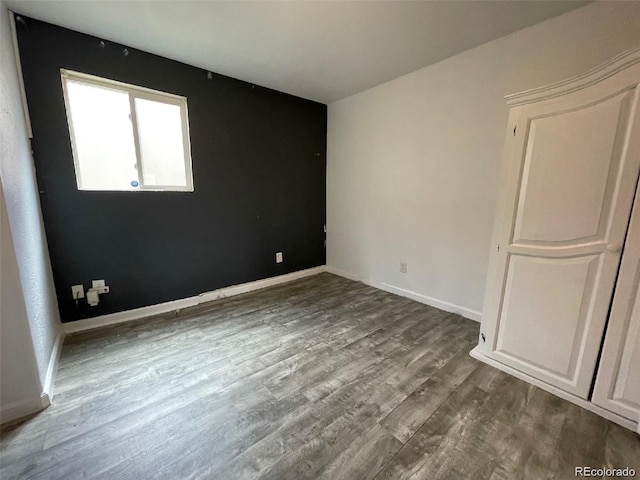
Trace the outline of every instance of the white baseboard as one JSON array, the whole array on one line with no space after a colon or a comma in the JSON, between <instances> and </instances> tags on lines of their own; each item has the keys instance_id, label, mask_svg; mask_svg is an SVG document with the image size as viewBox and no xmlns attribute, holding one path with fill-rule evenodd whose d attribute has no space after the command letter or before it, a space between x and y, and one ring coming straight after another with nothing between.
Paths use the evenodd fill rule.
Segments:
<instances>
[{"instance_id":1,"label":"white baseboard","mask_svg":"<svg viewBox=\"0 0 640 480\"><path fill-rule=\"evenodd\" d=\"M57 373L60 355L64 338L64 332L61 328L55 340L46 374L46 376L43 388L43 392L41 396L43 404L43 407L47 407L52 403L53 397L53 392L56 374Z\"/></svg>"},{"instance_id":2,"label":"white baseboard","mask_svg":"<svg viewBox=\"0 0 640 480\"><path fill-rule=\"evenodd\" d=\"M11 403L7 405L0 407L0 425L26 416L37 412L44 409L42 397L36 397Z\"/></svg>"},{"instance_id":3,"label":"white baseboard","mask_svg":"<svg viewBox=\"0 0 640 480\"><path fill-rule=\"evenodd\" d=\"M542 389L579 406L617 424L634 431L638 429L638 423L618 415L594 404L587 400L566 392L559 388L537 379L499 362L481 353L477 346L470 352L470 356L482 362L492 366L513 376Z\"/></svg>"},{"instance_id":4,"label":"white baseboard","mask_svg":"<svg viewBox=\"0 0 640 480\"><path fill-rule=\"evenodd\" d=\"M357 275L350 273L346 271L335 268L327 265L326 267L326 271L333 274L346 278L353 281L362 281Z\"/></svg>"},{"instance_id":5,"label":"white baseboard","mask_svg":"<svg viewBox=\"0 0 640 480\"><path fill-rule=\"evenodd\" d=\"M327 271L325 265L256 281L232 286L204 293L191 297L126 311L109 314L84 320L62 323L65 334L73 333L138 319L194 306L219 299L229 297L310 276Z\"/></svg>"},{"instance_id":6,"label":"white baseboard","mask_svg":"<svg viewBox=\"0 0 640 480\"><path fill-rule=\"evenodd\" d=\"M65 333L60 329L55 341L50 358L46 374L43 390L39 397L19 401L0 407L0 425L37 412L47 408L52 404L54 383Z\"/></svg>"},{"instance_id":7,"label":"white baseboard","mask_svg":"<svg viewBox=\"0 0 640 480\"><path fill-rule=\"evenodd\" d=\"M45 409L52 405L53 401L53 394L48 394L50 393L43 392L40 396L41 405L41 409Z\"/></svg>"},{"instance_id":8,"label":"white baseboard","mask_svg":"<svg viewBox=\"0 0 640 480\"><path fill-rule=\"evenodd\" d=\"M384 282L380 282L368 279L361 279L357 275L327 265L326 271L354 281L359 281L373 287L401 296L406 297L427 305L449 312L458 314L466 318L479 322L481 321L481 312L448 302L440 300L415 292L388 284Z\"/></svg>"},{"instance_id":9,"label":"white baseboard","mask_svg":"<svg viewBox=\"0 0 640 480\"><path fill-rule=\"evenodd\" d=\"M395 294L412 299L417 301L451 313L455 313L472 320L480 322L481 318L481 312L473 310L454 304L423 295L409 290L404 289L382 282L371 282L370 285Z\"/></svg>"}]
</instances>

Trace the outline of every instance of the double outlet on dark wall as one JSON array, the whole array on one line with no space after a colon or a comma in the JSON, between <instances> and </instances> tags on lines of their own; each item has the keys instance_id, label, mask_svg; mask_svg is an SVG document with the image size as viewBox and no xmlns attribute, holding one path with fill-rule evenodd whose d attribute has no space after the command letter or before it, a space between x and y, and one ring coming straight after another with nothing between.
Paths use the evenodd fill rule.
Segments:
<instances>
[{"instance_id":1,"label":"double outlet on dark wall","mask_svg":"<svg viewBox=\"0 0 640 480\"><path fill-rule=\"evenodd\" d=\"M325 264L325 202L327 106L275 91L100 39L22 16L16 24L23 75L33 134L32 144L44 221L62 321L71 321L185 298L224 287L280 275ZM188 120L194 191L90 191L78 189L61 79L61 68L188 98ZM105 279L110 290L98 292L99 302L95 306L79 305L70 287L82 285L89 291L95 278Z\"/></svg>"}]
</instances>

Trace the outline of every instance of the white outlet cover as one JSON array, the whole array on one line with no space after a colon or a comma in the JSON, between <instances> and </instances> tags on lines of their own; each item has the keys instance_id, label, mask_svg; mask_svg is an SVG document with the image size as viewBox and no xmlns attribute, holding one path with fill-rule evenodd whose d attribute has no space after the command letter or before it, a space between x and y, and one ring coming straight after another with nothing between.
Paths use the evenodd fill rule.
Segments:
<instances>
[{"instance_id":1,"label":"white outlet cover","mask_svg":"<svg viewBox=\"0 0 640 480\"><path fill-rule=\"evenodd\" d=\"M92 288L98 288L103 287L107 284L105 284L105 280L92 280Z\"/></svg>"},{"instance_id":2,"label":"white outlet cover","mask_svg":"<svg viewBox=\"0 0 640 480\"><path fill-rule=\"evenodd\" d=\"M75 285L73 286L72 287L72 297L75 301L75 299L80 299L85 297L84 286L82 285Z\"/></svg>"},{"instance_id":3,"label":"white outlet cover","mask_svg":"<svg viewBox=\"0 0 640 480\"><path fill-rule=\"evenodd\" d=\"M276 255L276 263L282 263L283 261L283 253L281 252L277 252Z\"/></svg>"}]
</instances>

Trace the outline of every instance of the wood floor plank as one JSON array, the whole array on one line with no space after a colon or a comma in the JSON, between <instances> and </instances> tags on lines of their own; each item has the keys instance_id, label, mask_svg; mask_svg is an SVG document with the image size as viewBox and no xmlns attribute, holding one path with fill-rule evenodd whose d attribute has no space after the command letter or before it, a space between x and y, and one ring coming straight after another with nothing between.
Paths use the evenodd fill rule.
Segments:
<instances>
[{"instance_id":1,"label":"wood floor plank","mask_svg":"<svg viewBox=\"0 0 640 480\"><path fill-rule=\"evenodd\" d=\"M446 364L438 370L399 405L380 423L399 440L404 443L410 439L413 435L433 414L457 387L479 366L478 362L470 357L465 351L461 351Z\"/></svg>"},{"instance_id":2,"label":"wood floor plank","mask_svg":"<svg viewBox=\"0 0 640 480\"><path fill-rule=\"evenodd\" d=\"M613 468L629 467L635 471L637 476L640 476L640 435L610 422L606 422L605 452L602 467ZM579 459L586 465L594 466L596 468L601 466L587 461L587 460Z\"/></svg>"},{"instance_id":3,"label":"wood floor plank","mask_svg":"<svg viewBox=\"0 0 640 480\"><path fill-rule=\"evenodd\" d=\"M257 478L280 462L299 456L301 451L308 451L310 444L320 450L329 444L314 443L326 429L338 421L343 424L345 420L351 418L353 422L367 414L372 425L380 419L404 398L400 393L382 384L382 388L371 380L379 377L382 370L379 366L367 369L360 377L345 385L321 400L312 404L312 407L292 416L273 434L259 441L219 471L212 468L194 474L192 478L233 478L244 479ZM270 456L279 451L279 456Z\"/></svg>"},{"instance_id":4,"label":"wood floor plank","mask_svg":"<svg viewBox=\"0 0 640 480\"><path fill-rule=\"evenodd\" d=\"M347 448L362 435L376 425L382 415L400 401L401 397L396 391L388 390L377 390L377 395L345 411L338 413L333 421L324 428L310 431L314 434L308 437L300 448L284 456L269 469L261 473L258 478L266 480L309 479L316 478L325 466L336 459Z\"/></svg>"},{"instance_id":5,"label":"wood floor plank","mask_svg":"<svg viewBox=\"0 0 640 480\"><path fill-rule=\"evenodd\" d=\"M481 405L476 414L464 428L464 434L457 441L448 443L446 448L441 449L430 460L428 469L421 471L423 475L430 475L434 478L445 478L450 475L462 478L488 478L502 460L504 450L509 440L509 435L514 426L526 410L528 385L517 379L487 371L490 376L485 378L477 387L489 394L487 400ZM489 384L493 385L491 389L481 388ZM488 369L484 365L479 368Z\"/></svg>"},{"instance_id":6,"label":"wood floor plank","mask_svg":"<svg viewBox=\"0 0 640 480\"><path fill-rule=\"evenodd\" d=\"M132 322L69 335L63 345L53 405L40 414L0 427L0 476L1 480L184 479L200 480L303 479L432 479L443 478L512 479L567 478L575 465L618 467L631 466L640 472L640 441L637 435L558 398L468 357L480 330L477 323L368 286L326 273L262 290Z\"/></svg>"},{"instance_id":7,"label":"wood floor plank","mask_svg":"<svg viewBox=\"0 0 640 480\"><path fill-rule=\"evenodd\" d=\"M397 452L404 445L380 425L377 424L357 438L331 462L327 464L317 478L321 480L349 480L353 479L366 480L373 479L379 471Z\"/></svg>"},{"instance_id":8,"label":"wood floor plank","mask_svg":"<svg viewBox=\"0 0 640 480\"><path fill-rule=\"evenodd\" d=\"M532 479L541 478L553 478L554 472L559 469L560 461L558 446L562 429L565 424L566 416L572 404L532 386L528 386L527 408L506 439L501 461L494 471L491 477L503 479L514 478Z\"/></svg>"},{"instance_id":9,"label":"wood floor plank","mask_svg":"<svg viewBox=\"0 0 640 480\"><path fill-rule=\"evenodd\" d=\"M608 423L600 417L575 405L567 406L567 411L558 442L558 467L555 473L555 478L568 478L575 475L575 467L580 465L586 458L595 465L603 465L605 458L605 446Z\"/></svg>"},{"instance_id":10,"label":"wood floor plank","mask_svg":"<svg viewBox=\"0 0 640 480\"><path fill-rule=\"evenodd\" d=\"M442 460L447 458L441 452L450 452L453 447L465 433L465 428L477 415L485 401L489 399L491 395L476 386L495 374L492 369L482 366L473 370L470 376L442 402L436 410L374 478L378 480L384 479L437 478L430 475L439 470L435 461L439 456Z\"/></svg>"}]
</instances>

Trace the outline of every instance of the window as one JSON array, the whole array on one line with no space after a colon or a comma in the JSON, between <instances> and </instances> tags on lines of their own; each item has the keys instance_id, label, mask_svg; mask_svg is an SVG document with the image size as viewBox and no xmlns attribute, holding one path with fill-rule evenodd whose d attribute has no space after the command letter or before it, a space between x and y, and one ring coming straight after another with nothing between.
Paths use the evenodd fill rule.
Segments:
<instances>
[{"instance_id":1,"label":"window","mask_svg":"<svg viewBox=\"0 0 640 480\"><path fill-rule=\"evenodd\" d=\"M62 81L78 189L83 190L116 191L154 190L159 191L193 191L192 175L186 98L179 96L66 70L61 70Z\"/></svg>"}]
</instances>

